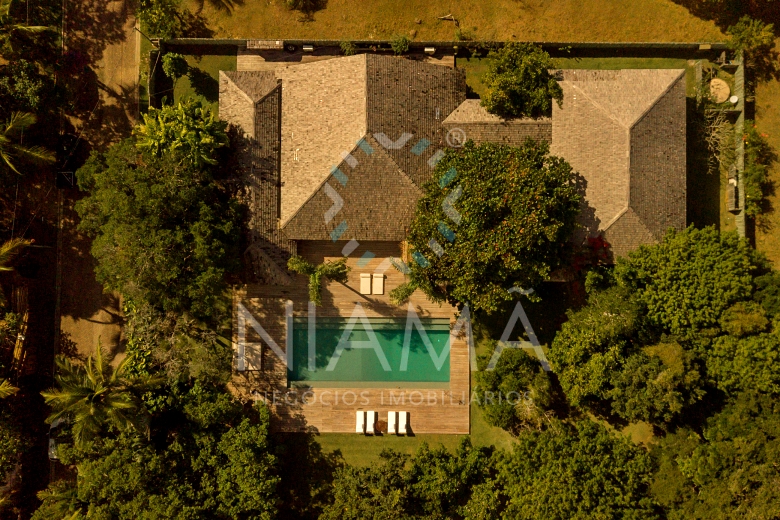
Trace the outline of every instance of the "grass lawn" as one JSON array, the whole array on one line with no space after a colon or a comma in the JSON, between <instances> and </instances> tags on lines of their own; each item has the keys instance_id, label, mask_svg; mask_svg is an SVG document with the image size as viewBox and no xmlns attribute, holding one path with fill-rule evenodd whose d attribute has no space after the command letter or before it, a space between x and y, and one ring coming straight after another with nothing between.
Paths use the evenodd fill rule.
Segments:
<instances>
[{"instance_id":1,"label":"grass lawn","mask_svg":"<svg viewBox=\"0 0 780 520\"><path fill-rule=\"evenodd\" d=\"M218 114L219 88L218 76L220 70L236 70L236 55L205 55L201 56L189 55L185 57L190 67L190 75L180 78L176 83L174 89L174 101L176 102L187 99L196 99L209 106L214 112Z\"/></svg>"},{"instance_id":2,"label":"grass lawn","mask_svg":"<svg viewBox=\"0 0 780 520\"><path fill-rule=\"evenodd\" d=\"M451 14L459 20L461 29L481 40L590 41L720 41L724 38L716 24L693 17L685 8L668 0L633 0L630 4L623 0L379 0L372 2L362 2L354 0L329 0L325 9L314 14L313 21L302 21L301 14L286 9L282 0L243 0L232 12L220 11L207 2L202 12L217 38L300 38L333 39L380 39L416 31L415 40L455 40L454 22L437 20L441 16Z\"/></svg>"},{"instance_id":3,"label":"grass lawn","mask_svg":"<svg viewBox=\"0 0 780 520\"><path fill-rule=\"evenodd\" d=\"M780 268L780 164L776 163L770 172L770 177L776 187L776 193L768 198L772 209L758 219L756 227L756 248L766 254L776 268ZM757 90L756 113L756 123L759 130L764 133L768 134L767 140L776 152L780 151L780 82L773 81L760 85Z\"/></svg>"}]
</instances>

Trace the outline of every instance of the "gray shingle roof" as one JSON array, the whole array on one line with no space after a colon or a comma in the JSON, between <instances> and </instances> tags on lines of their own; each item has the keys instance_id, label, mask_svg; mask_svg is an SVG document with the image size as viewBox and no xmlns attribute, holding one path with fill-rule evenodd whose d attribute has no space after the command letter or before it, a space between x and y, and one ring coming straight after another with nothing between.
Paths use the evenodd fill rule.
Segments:
<instances>
[{"instance_id":1,"label":"gray shingle roof","mask_svg":"<svg viewBox=\"0 0 780 520\"><path fill-rule=\"evenodd\" d=\"M552 120L548 118L533 119L529 118L523 118L505 119L486 111L480 104L480 99L467 99L460 104L457 109L448 116L443 123L446 130L451 131L462 130L465 139L470 139L477 143L490 142L514 146L521 146L529 138L538 141L544 140L548 142L552 141Z\"/></svg>"},{"instance_id":2,"label":"gray shingle roof","mask_svg":"<svg viewBox=\"0 0 780 520\"><path fill-rule=\"evenodd\" d=\"M686 223L686 111L684 70L622 70L608 71L566 70L561 83L564 93L563 107L553 106L551 152L564 158L585 178L587 185L585 198L592 211L588 213L593 221L583 222L588 229L600 229L613 238L613 252L622 254L651 237L657 240L668 227L683 228ZM608 232L619 223L620 231Z\"/></svg>"}]
</instances>

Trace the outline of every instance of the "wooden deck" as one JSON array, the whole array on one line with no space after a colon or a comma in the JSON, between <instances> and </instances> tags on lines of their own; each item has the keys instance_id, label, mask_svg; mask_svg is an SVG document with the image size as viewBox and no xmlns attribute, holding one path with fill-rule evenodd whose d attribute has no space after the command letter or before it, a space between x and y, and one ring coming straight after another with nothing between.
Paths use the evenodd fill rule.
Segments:
<instances>
[{"instance_id":1,"label":"wooden deck","mask_svg":"<svg viewBox=\"0 0 780 520\"><path fill-rule=\"evenodd\" d=\"M243 306L275 343L280 352L286 353L287 307L291 306L293 317L308 317L307 277L296 275L292 285L282 286L245 286L234 291L234 311L233 338L234 353L238 351L241 322L245 337L245 371L234 370L233 385L236 391L248 398L265 399L274 414L273 429L280 431L355 432L355 411L370 410L378 411L380 420L386 420L388 411L410 411L410 426L413 433L436 433L469 434L470 372L468 342L468 326L464 326L458 335L451 338L449 387L419 385L413 389L407 384L400 387L389 381L386 388L349 387L289 388L285 364L247 321L239 318L239 305ZM349 255L347 263L351 269L347 283L325 282L322 289L322 306L316 308L317 317L351 317L359 305L367 317L389 317L406 318L409 306L397 307L390 304L388 292L405 281L405 276L387 263L388 256L401 257L400 244L367 242ZM452 329L456 323L456 309L450 305L431 302L418 290L410 299L410 304L420 318L448 318ZM316 242L298 242L298 253L312 263L340 259L344 243ZM375 273L378 269L385 274L385 295L363 295L359 293L360 273ZM376 256L367 262L361 260L367 250Z\"/></svg>"}]
</instances>

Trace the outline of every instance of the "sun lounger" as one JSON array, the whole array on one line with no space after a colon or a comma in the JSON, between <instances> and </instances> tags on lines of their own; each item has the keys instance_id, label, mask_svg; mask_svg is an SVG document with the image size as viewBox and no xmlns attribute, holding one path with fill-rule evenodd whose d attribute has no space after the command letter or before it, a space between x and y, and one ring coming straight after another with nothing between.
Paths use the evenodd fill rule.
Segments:
<instances>
[{"instance_id":1,"label":"sun lounger","mask_svg":"<svg viewBox=\"0 0 780 520\"><path fill-rule=\"evenodd\" d=\"M369 434L375 434L375 428L377 420L377 412L373 411L368 411L367 413L366 432Z\"/></svg>"},{"instance_id":2,"label":"sun lounger","mask_svg":"<svg viewBox=\"0 0 780 520\"><path fill-rule=\"evenodd\" d=\"M399 414L398 430L398 434L407 434L409 425L409 412L405 411L401 411Z\"/></svg>"},{"instance_id":3,"label":"sun lounger","mask_svg":"<svg viewBox=\"0 0 780 520\"><path fill-rule=\"evenodd\" d=\"M371 295L371 273L360 273L360 294Z\"/></svg>"},{"instance_id":4,"label":"sun lounger","mask_svg":"<svg viewBox=\"0 0 780 520\"><path fill-rule=\"evenodd\" d=\"M388 414L387 425L388 423L388 434L397 434L397 412L393 411L389 411Z\"/></svg>"},{"instance_id":5,"label":"sun lounger","mask_svg":"<svg viewBox=\"0 0 780 520\"><path fill-rule=\"evenodd\" d=\"M373 274L372 278L373 282L372 287L372 294L379 295L384 294L384 282L385 274Z\"/></svg>"},{"instance_id":6,"label":"sun lounger","mask_svg":"<svg viewBox=\"0 0 780 520\"><path fill-rule=\"evenodd\" d=\"M366 415L365 411L356 411L356 432L364 435L366 428Z\"/></svg>"}]
</instances>

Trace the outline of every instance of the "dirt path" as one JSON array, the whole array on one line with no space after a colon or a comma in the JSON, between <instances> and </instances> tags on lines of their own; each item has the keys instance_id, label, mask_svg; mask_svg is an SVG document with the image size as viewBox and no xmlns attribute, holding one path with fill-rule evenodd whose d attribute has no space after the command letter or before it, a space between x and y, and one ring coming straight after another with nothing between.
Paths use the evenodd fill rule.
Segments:
<instances>
[{"instance_id":1,"label":"dirt path","mask_svg":"<svg viewBox=\"0 0 780 520\"><path fill-rule=\"evenodd\" d=\"M103 150L113 143L129 135L138 114L138 74L140 43L138 33L133 29L136 22L130 7L132 3L125 0L76 2L66 10L66 50L75 50L89 56L91 72L85 75L80 101L83 111L70 120L77 142L73 147L74 157L84 157L89 150ZM114 352L118 350L122 323L120 298L117 294L105 293L94 275L95 262L90 253L91 241L77 231L78 218L73 206L81 195L75 190L63 190L62 211L62 234L60 311L61 319L60 352L83 356L92 352L98 343Z\"/></svg>"}]
</instances>

